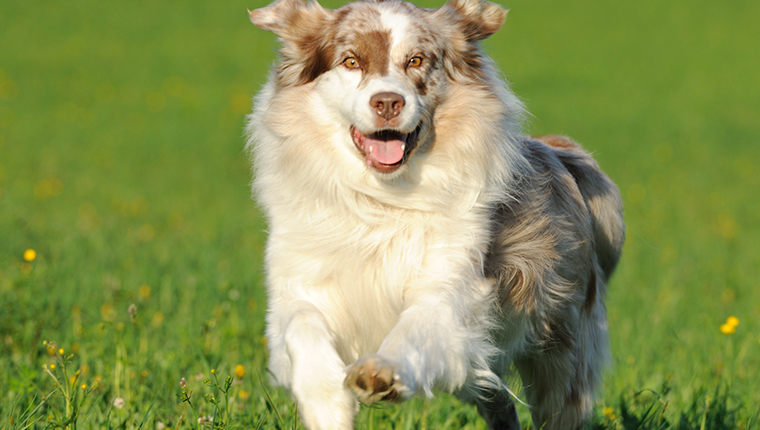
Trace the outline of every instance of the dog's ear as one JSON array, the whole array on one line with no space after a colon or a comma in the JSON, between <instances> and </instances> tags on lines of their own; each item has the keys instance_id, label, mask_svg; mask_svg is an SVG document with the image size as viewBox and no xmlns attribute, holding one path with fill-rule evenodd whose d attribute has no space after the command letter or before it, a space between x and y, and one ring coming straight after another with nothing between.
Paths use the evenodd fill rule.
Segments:
<instances>
[{"instance_id":1,"label":"dog's ear","mask_svg":"<svg viewBox=\"0 0 760 430\"><path fill-rule=\"evenodd\" d=\"M278 0L265 7L249 12L250 18L253 24L260 28L274 33L279 36L282 47L279 51L282 60L277 66L277 81L281 86L298 85L307 83L312 81L331 67L333 49L329 23L334 19L334 11L324 8L315 1L307 3L302 0Z\"/></svg>"},{"instance_id":2,"label":"dog's ear","mask_svg":"<svg viewBox=\"0 0 760 430\"><path fill-rule=\"evenodd\" d=\"M249 12L251 22L261 29L272 32L286 40L297 41L305 33L320 27L325 21L329 19L332 11L325 9L315 1L307 3L302 0L277 0L267 6Z\"/></svg>"},{"instance_id":3,"label":"dog's ear","mask_svg":"<svg viewBox=\"0 0 760 430\"><path fill-rule=\"evenodd\" d=\"M437 11L447 16L456 23L468 42L472 42L482 40L492 35L498 31L504 23L508 11L502 8L500 5L483 0L453 0L448 2Z\"/></svg>"}]
</instances>

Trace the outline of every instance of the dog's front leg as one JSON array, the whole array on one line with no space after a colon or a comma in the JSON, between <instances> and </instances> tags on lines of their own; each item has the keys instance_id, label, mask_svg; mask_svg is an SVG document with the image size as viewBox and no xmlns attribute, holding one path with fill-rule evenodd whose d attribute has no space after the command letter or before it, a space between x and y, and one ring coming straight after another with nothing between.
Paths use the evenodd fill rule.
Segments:
<instances>
[{"instance_id":1,"label":"dog's front leg","mask_svg":"<svg viewBox=\"0 0 760 430\"><path fill-rule=\"evenodd\" d=\"M459 287L453 286L427 289L421 293L415 292L409 304L401 314L397 323L382 343L377 353L362 357L349 367L345 383L357 396L362 403L369 404L383 400L403 400L417 393L423 393L431 397L434 386L451 392L461 387L471 377L498 380L488 367L488 360L495 351L487 339L488 314L484 305L489 287L486 280L471 280L468 285ZM460 288L468 289L463 295Z\"/></svg>"},{"instance_id":2,"label":"dog's front leg","mask_svg":"<svg viewBox=\"0 0 760 430\"><path fill-rule=\"evenodd\" d=\"M325 318L312 304L305 302L292 302L287 304L290 311L286 313L286 317L270 322L268 337L273 339L270 343L271 352L270 361L270 368L280 382L291 390L297 402L299 414L306 428L310 430L353 430L353 422L358 409L358 404L351 394L343 385L345 365L336 351L333 335ZM274 311L270 316L278 314Z\"/></svg>"}]
</instances>

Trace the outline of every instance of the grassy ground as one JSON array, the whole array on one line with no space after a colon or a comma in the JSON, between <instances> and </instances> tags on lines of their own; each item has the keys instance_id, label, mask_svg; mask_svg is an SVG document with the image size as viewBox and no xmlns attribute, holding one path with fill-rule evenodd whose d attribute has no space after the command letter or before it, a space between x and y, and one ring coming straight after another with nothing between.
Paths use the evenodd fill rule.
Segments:
<instances>
[{"instance_id":1,"label":"grassy ground","mask_svg":"<svg viewBox=\"0 0 760 430\"><path fill-rule=\"evenodd\" d=\"M0 3L0 429L51 428L195 428L200 417L213 415L216 428L294 428L295 410L286 393L259 381L258 371L266 381L261 263L264 223L249 195L248 163L242 151L244 118L273 58L273 37L250 26L245 10L263 6L263 2L60 1ZM760 289L757 281L760 259L760 85L755 26L760 17L760 3L746 0L719 3L702 0L618 2L591 0L580 5L556 0L510 0L508 25L485 45L533 112L529 132L570 134L590 149L624 193L629 238L608 299L613 358L592 428L760 428ZM403 405L361 410L358 429L484 429L473 409L444 395ZM723 334L719 328L732 315L740 321L733 334Z\"/></svg>"}]
</instances>

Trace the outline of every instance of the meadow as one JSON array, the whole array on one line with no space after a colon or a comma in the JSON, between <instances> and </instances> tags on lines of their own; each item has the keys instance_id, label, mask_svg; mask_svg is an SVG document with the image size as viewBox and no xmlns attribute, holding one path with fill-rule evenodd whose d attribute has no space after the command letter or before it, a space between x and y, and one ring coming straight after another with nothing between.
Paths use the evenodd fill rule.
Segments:
<instances>
[{"instance_id":1,"label":"meadow","mask_svg":"<svg viewBox=\"0 0 760 430\"><path fill-rule=\"evenodd\" d=\"M268 384L262 256L266 225L250 193L249 163L243 149L245 116L274 59L274 37L250 25L246 10L264 6L263 0L161 2L152 0L122 2L0 1L0 429L75 428L90 429L298 429L296 408L285 392ZM503 0L510 11L505 27L483 45L532 112L527 132L568 134L588 148L620 187L626 204L627 244L607 297L613 356L591 424L596 429L760 429L760 90L757 24L760 19L760 1L617 1ZM444 394L399 405L361 409L358 429L485 429L474 409ZM526 408L519 406L524 429L530 425Z\"/></svg>"}]
</instances>

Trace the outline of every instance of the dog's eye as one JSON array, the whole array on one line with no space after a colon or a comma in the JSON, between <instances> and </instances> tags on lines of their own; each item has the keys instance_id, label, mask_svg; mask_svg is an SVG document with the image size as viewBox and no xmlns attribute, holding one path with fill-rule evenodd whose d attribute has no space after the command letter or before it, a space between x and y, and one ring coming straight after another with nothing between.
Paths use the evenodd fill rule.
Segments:
<instances>
[{"instance_id":1,"label":"dog's eye","mask_svg":"<svg viewBox=\"0 0 760 430\"><path fill-rule=\"evenodd\" d=\"M357 59L353 57L349 57L344 60L343 65L348 68L351 69L359 69L360 65Z\"/></svg>"},{"instance_id":2,"label":"dog's eye","mask_svg":"<svg viewBox=\"0 0 760 430\"><path fill-rule=\"evenodd\" d=\"M407 67L412 67L416 68L421 66L423 62L422 58L418 56L415 56L410 59L407 65Z\"/></svg>"}]
</instances>

